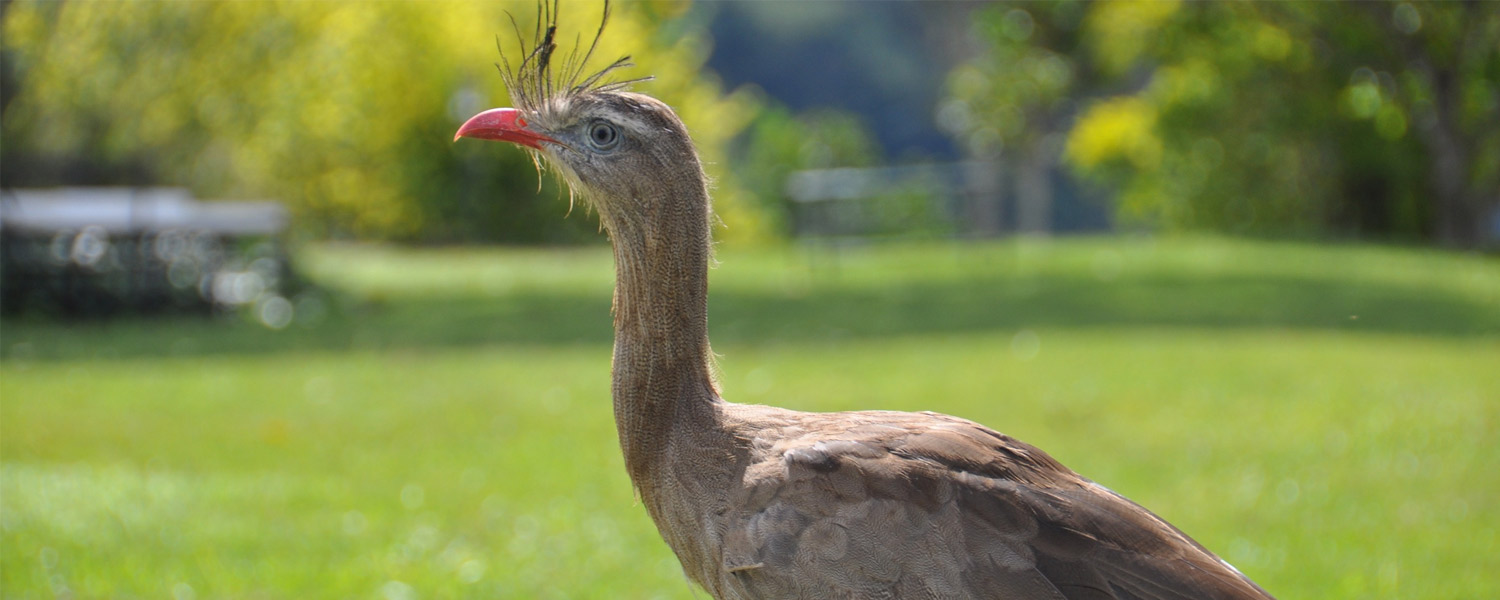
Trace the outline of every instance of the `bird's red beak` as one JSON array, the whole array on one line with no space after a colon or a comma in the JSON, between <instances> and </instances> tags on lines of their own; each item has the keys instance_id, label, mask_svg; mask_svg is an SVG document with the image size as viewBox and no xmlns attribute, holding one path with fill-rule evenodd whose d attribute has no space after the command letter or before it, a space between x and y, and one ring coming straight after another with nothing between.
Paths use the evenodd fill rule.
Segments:
<instances>
[{"instance_id":1,"label":"bird's red beak","mask_svg":"<svg viewBox=\"0 0 1500 600\"><path fill-rule=\"evenodd\" d=\"M553 139L527 129L528 123L519 110L511 108L495 108L480 113L467 120L455 134L454 142L463 137L503 141L540 149L542 142L560 143Z\"/></svg>"}]
</instances>

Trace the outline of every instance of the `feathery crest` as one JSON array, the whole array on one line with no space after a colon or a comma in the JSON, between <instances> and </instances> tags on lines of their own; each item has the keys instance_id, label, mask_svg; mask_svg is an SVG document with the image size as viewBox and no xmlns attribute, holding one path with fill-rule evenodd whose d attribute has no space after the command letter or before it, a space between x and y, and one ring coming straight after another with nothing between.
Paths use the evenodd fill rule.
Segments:
<instances>
[{"instance_id":1,"label":"feathery crest","mask_svg":"<svg viewBox=\"0 0 1500 600\"><path fill-rule=\"evenodd\" d=\"M554 102L590 93L620 90L632 84L652 79L648 76L618 81L604 81L605 76L618 69L633 66L628 55L620 58L598 71L585 76L585 68L597 48L610 16L609 0L604 1L603 15L594 39L580 57L581 40L576 39L573 48L562 62L560 71L552 65L557 46L556 40L558 9L558 0L538 0L537 20L528 49L526 39L513 15L509 15L520 47L521 61L513 70L497 35L496 43L502 60L497 66L515 107L528 112L549 112Z\"/></svg>"}]
</instances>

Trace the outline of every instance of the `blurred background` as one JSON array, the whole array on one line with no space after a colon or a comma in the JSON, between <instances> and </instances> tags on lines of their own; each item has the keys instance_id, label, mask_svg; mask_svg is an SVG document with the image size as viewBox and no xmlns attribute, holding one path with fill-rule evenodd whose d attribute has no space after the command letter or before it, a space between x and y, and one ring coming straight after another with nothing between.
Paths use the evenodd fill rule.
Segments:
<instances>
[{"instance_id":1,"label":"blurred background","mask_svg":"<svg viewBox=\"0 0 1500 600\"><path fill-rule=\"evenodd\" d=\"M1488 597L1500 592L1500 522L1496 424L1500 409L1500 11L1489 3L869 2L653 2L617 3L597 56L632 56L637 89L670 103L688 124L713 181L721 266L713 271L712 327L729 399L812 410L931 409L973 418L1048 449L1075 469L1158 511L1282 597ZM9 597L691 597L673 559L631 497L608 418L610 254L596 218L520 151L451 136L472 113L509 103L493 62L520 54L510 18L530 32L532 2L173 2L0 0L0 594ZM560 40L591 37L601 5L564 2Z\"/></svg>"}]
</instances>

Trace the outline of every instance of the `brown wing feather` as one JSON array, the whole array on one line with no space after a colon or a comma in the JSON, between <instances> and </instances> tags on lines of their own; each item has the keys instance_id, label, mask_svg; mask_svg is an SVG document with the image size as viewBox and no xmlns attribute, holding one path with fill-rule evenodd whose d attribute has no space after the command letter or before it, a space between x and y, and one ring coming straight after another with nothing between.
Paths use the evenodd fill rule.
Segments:
<instances>
[{"instance_id":1,"label":"brown wing feather","mask_svg":"<svg viewBox=\"0 0 1500 600\"><path fill-rule=\"evenodd\" d=\"M1134 503L1075 474L1038 449L968 421L938 414L864 412L837 414L783 413L782 426L748 433L757 452L747 470L741 497L732 499L724 537L722 596L728 598L858 598L1215 599L1270 598L1266 593L1170 525Z\"/></svg>"}]
</instances>

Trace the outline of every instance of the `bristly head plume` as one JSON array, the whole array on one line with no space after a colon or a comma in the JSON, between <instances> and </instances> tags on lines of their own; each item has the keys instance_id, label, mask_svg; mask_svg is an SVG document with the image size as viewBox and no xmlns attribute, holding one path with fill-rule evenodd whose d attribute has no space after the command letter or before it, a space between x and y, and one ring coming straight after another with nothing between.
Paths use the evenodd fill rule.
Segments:
<instances>
[{"instance_id":1,"label":"bristly head plume","mask_svg":"<svg viewBox=\"0 0 1500 600\"><path fill-rule=\"evenodd\" d=\"M593 41L580 56L581 40L575 39L574 46L558 69L552 64L557 47L556 38L559 0L539 0L536 23L529 46L513 16L509 14L520 48L521 61L513 70L497 35L497 46L500 50L501 62L497 65L515 108L535 114L552 112L555 107L575 97L592 93L622 90L632 84L651 79L649 76L618 81L604 81L605 76L618 69L633 66L628 55L616 60L601 70L585 76L585 68L597 48L610 16L609 0L604 1L603 15Z\"/></svg>"}]
</instances>

